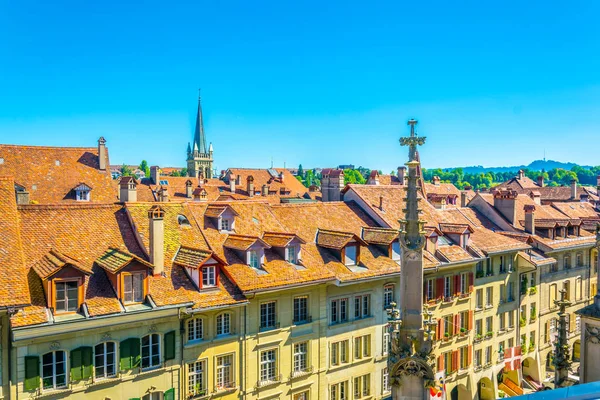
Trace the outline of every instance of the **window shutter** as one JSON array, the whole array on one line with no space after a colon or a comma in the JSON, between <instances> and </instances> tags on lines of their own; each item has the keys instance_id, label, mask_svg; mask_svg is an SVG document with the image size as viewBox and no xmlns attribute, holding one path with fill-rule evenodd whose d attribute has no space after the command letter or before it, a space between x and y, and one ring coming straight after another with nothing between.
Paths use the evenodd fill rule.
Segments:
<instances>
[{"instance_id":1,"label":"window shutter","mask_svg":"<svg viewBox=\"0 0 600 400\"><path fill-rule=\"evenodd\" d=\"M453 291L454 295L458 295L460 292L460 275L454 275L454 286Z\"/></svg>"},{"instance_id":2,"label":"window shutter","mask_svg":"<svg viewBox=\"0 0 600 400\"><path fill-rule=\"evenodd\" d=\"M120 367L123 371L132 369L140 365L140 338L130 338L120 342Z\"/></svg>"},{"instance_id":3,"label":"window shutter","mask_svg":"<svg viewBox=\"0 0 600 400\"><path fill-rule=\"evenodd\" d=\"M438 357L438 371L440 372L444 370L444 356L443 354L439 356Z\"/></svg>"},{"instance_id":4,"label":"window shutter","mask_svg":"<svg viewBox=\"0 0 600 400\"><path fill-rule=\"evenodd\" d=\"M457 335L459 332L460 320L460 316L459 314L455 314L453 317L453 322L452 331L452 335Z\"/></svg>"},{"instance_id":5,"label":"window shutter","mask_svg":"<svg viewBox=\"0 0 600 400\"><path fill-rule=\"evenodd\" d=\"M474 276L473 272L470 272L469 275L469 293L473 292L474 288Z\"/></svg>"},{"instance_id":6,"label":"window shutter","mask_svg":"<svg viewBox=\"0 0 600 400\"><path fill-rule=\"evenodd\" d=\"M467 366L470 366L472 363L472 356L473 350L472 345L469 345L467 351Z\"/></svg>"},{"instance_id":7,"label":"window shutter","mask_svg":"<svg viewBox=\"0 0 600 400\"><path fill-rule=\"evenodd\" d=\"M82 379L82 353L81 348L77 348L70 352L71 376L71 381L78 381Z\"/></svg>"},{"instance_id":8,"label":"window shutter","mask_svg":"<svg viewBox=\"0 0 600 400\"><path fill-rule=\"evenodd\" d=\"M441 277L440 276L437 280L436 296L439 300L440 299L443 297L444 293L444 279Z\"/></svg>"},{"instance_id":9,"label":"window shutter","mask_svg":"<svg viewBox=\"0 0 600 400\"><path fill-rule=\"evenodd\" d=\"M472 330L473 328L473 319L474 317L473 310L469 310L468 328L468 330Z\"/></svg>"},{"instance_id":10,"label":"window shutter","mask_svg":"<svg viewBox=\"0 0 600 400\"><path fill-rule=\"evenodd\" d=\"M40 361L38 356L26 356L24 362L25 360L25 370L24 391L33 391L38 389L40 385L39 366Z\"/></svg>"},{"instance_id":11,"label":"window shutter","mask_svg":"<svg viewBox=\"0 0 600 400\"><path fill-rule=\"evenodd\" d=\"M163 400L175 400L175 389L173 388L170 389L164 392L164 395Z\"/></svg>"},{"instance_id":12,"label":"window shutter","mask_svg":"<svg viewBox=\"0 0 600 400\"><path fill-rule=\"evenodd\" d=\"M164 357L165 361L175 359L175 331L169 331L171 332L167 332L164 336L164 344L165 350Z\"/></svg>"},{"instance_id":13,"label":"window shutter","mask_svg":"<svg viewBox=\"0 0 600 400\"><path fill-rule=\"evenodd\" d=\"M91 346L81 347L82 353L82 361L83 365L82 374L83 379L88 379L92 377L93 363L93 350Z\"/></svg>"},{"instance_id":14,"label":"window shutter","mask_svg":"<svg viewBox=\"0 0 600 400\"><path fill-rule=\"evenodd\" d=\"M438 320L436 332L436 340L441 340L443 335L443 329L442 325L444 320L442 319L444 318L439 318Z\"/></svg>"},{"instance_id":15,"label":"window shutter","mask_svg":"<svg viewBox=\"0 0 600 400\"><path fill-rule=\"evenodd\" d=\"M452 372L457 371L458 367L458 351L453 351L452 354Z\"/></svg>"}]
</instances>

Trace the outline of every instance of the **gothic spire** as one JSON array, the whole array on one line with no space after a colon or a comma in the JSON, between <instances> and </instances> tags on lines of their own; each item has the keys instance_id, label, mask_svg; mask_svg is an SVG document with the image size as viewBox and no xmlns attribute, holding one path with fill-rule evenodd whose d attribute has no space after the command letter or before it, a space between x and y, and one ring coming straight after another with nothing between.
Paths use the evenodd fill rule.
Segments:
<instances>
[{"instance_id":1,"label":"gothic spire","mask_svg":"<svg viewBox=\"0 0 600 400\"><path fill-rule=\"evenodd\" d=\"M206 139L205 136L203 124L203 117L202 112L200 91L199 89L198 108L194 136L194 150L197 146L199 153L207 153Z\"/></svg>"},{"instance_id":2,"label":"gothic spire","mask_svg":"<svg viewBox=\"0 0 600 400\"><path fill-rule=\"evenodd\" d=\"M415 127L418 122L412 118L408 123L411 128L411 132L409 137L402 137L400 140L400 145L409 147L409 160L406 164L408 167L408 183L406 189L406 208L404 209L405 217L401 222L401 238L409 249L414 250L420 249L424 243L423 228L424 222L419 219L420 210L418 206L419 199L417 194L419 189L418 180L420 165L417 146L423 145L425 141L425 137L419 137L415 131Z\"/></svg>"}]
</instances>

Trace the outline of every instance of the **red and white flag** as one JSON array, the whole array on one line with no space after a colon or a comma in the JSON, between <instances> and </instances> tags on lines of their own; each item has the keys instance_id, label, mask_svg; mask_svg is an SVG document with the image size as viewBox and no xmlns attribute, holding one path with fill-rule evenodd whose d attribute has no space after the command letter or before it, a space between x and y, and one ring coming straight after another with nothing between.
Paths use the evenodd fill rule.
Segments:
<instances>
[{"instance_id":1,"label":"red and white flag","mask_svg":"<svg viewBox=\"0 0 600 400\"><path fill-rule=\"evenodd\" d=\"M521 368L521 347L513 347L511 348L505 349L504 354L505 367L505 371L510 371L517 370Z\"/></svg>"}]
</instances>

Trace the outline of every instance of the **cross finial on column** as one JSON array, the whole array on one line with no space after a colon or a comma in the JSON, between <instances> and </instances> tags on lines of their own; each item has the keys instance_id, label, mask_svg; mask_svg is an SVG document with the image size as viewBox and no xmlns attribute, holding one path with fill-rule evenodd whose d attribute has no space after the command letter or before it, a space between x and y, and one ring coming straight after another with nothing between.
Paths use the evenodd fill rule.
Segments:
<instances>
[{"instance_id":1,"label":"cross finial on column","mask_svg":"<svg viewBox=\"0 0 600 400\"><path fill-rule=\"evenodd\" d=\"M198 91L198 98L200 102L201 99L201 88L199 88Z\"/></svg>"},{"instance_id":2,"label":"cross finial on column","mask_svg":"<svg viewBox=\"0 0 600 400\"><path fill-rule=\"evenodd\" d=\"M414 119L410 119L407 123L411 128L411 131L410 136L413 137L415 136L415 127L418 123L418 121Z\"/></svg>"}]
</instances>

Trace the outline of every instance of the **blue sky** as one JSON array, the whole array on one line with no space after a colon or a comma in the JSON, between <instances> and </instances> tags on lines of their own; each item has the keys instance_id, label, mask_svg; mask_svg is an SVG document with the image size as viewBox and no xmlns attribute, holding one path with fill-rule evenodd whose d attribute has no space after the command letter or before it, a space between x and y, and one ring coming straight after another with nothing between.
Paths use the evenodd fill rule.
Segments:
<instances>
[{"instance_id":1,"label":"blue sky","mask_svg":"<svg viewBox=\"0 0 600 400\"><path fill-rule=\"evenodd\" d=\"M107 138L112 163L138 163L143 158L162 166L184 165L187 142L191 140L198 90L201 86L207 138L214 144L217 167L269 167L272 158L276 166L332 166L349 163L390 171L407 160L406 150L399 147L398 138L407 133L406 119L419 118L419 131L429 139L421 152L424 167L518 165L542 158L545 150L548 159L600 165L600 45L600 2L507 1L497 2L432 2L276 1L104 2L0 0L0 143L93 147L101 134Z\"/></svg>"}]
</instances>

